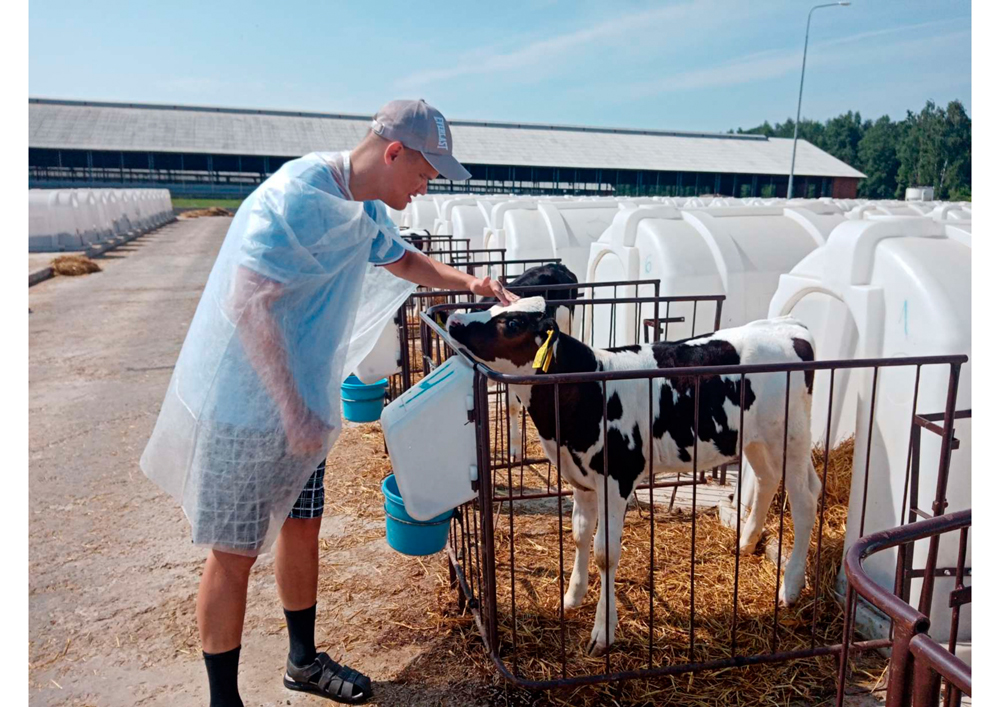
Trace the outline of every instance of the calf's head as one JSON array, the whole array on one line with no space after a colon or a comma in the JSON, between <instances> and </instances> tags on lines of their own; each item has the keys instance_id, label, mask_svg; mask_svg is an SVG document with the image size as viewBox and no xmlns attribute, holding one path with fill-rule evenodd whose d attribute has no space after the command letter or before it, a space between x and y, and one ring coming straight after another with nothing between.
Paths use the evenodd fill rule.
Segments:
<instances>
[{"instance_id":1,"label":"calf's head","mask_svg":"<svg viewBox=\"0 0 1000 707\"><path fill-rule=\"evenodd\" d=\"M463 351L501 373L530 373L539 350L548 341L554 342L559 330L554 319L546 314L545 299L537 296L522 298L507 307L495 306L487 310L464 313L455 312L448 319L446 327L450 337Z\"/></svg>"}]
</instances>

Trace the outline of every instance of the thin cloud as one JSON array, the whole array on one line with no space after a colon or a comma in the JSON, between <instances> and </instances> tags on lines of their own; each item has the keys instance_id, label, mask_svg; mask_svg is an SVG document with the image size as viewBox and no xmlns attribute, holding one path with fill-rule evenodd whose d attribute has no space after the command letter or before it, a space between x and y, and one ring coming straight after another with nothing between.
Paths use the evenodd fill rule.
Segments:
<instances>
[{"instance_id":1,"label":"thin cloud","mask_svg":"<svg viewBox=\"0 0 1000 707\"><path fill-rule=\"evenodd\" d=\"M552 62L563 59L573 50L585 45L592 49L592 44L621 38L630 31L647 29L668 22L675 22L692 13L702 22L713 14L707 3L688 2L667 7L620 16L576 31L533 42L509 52L479 53L471 55L447 68L413 72L396 83L399 87L411 89L460 77L526 70L548 65Z\"/></svg>"},{"instance_id":2,"label":"thin cloud","mask_svg":"<svg viewBox=\"0 0 1000 707\"><path fill-rule=\"evenodd\" d=\"M755 83L783 76L801 69L802 54L799 50L784 52L759 52L743 56L719 66L684 72L654 81L635 83L623 88L623 94L633 97L699 88L715 88ZM930 27L943 28L966 18L953 18L947 20L921 23L865 32L815 43L811 48L810 64L829 64L837 58L823 53L824 49L856 43L875 37L909 32ZM970 30L960 30L946 34L935 35L919 41L933 43L951 40L968 34ZM893 45L881 45L878 50L883 53L900 44L911 44L913 39Z\"/></svg>"}]
</instances>

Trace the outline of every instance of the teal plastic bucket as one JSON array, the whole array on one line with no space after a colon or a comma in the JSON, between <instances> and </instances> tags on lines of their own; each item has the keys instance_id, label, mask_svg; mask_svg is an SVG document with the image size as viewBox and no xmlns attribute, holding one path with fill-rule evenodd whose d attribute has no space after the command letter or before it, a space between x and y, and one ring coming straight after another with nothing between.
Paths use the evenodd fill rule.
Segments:
<instances>
[{"instance_id":1,"label":"teal plastic bucket","mask_svg":"<svg viewBox=\"0 0 1000 707\"><path fill-rule=\"evenodd\" d=\"M390 474L383 480L382 489L385 499L384 509L386 513L386 536L388 544L395 550L403 554L414 556L421 556L434 554L444 549L447 543L450 521L454 514L453 509L428 521L418 521L410 517L406 512L394 475Z\"/></svg>"},{"instance_id":2,"label":"teal plastic bucket","mask_svg":"<svg viewBox=\"0 0 1000 707\"><path fill-rule=\"evenodd\" d=\"M354 422L373 422L379 420L383 406L384 395L388 384L387 379L383 379L374 384L368 385L364 384L356 376L351 375L343 383L341 387L341 394L344 417L348 420Z\"/></svg>"}]
</instances>

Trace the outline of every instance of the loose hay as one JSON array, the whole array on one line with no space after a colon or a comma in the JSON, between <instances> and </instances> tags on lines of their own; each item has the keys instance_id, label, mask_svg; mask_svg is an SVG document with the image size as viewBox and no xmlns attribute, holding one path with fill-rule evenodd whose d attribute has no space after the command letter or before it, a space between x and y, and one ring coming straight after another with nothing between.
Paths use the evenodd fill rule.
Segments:
<instances>
[{"instance_id":1,"label":"loose hay","mask_svg":"<svg viewBox=\"0 0 1000 707\"><path fill-rule=\"evenodd\" d=\"M51 267L56 274L66 276L79 276L102 271L100 267L95 261L84 255L75 254L59 256L52 260Z\"/></svg>"},{"instance_id":2,"label":"loose hay","mask_svg":"<svg viewBox=\"0 0 1000 707\"><path fill-rule=\"evenodd\" d=\"M810 648L814 605L816 610L815 645L837 644L841 639L843 610L833 591L842 555L853 458L853 438L830 451L818 589L814 588L817 523L810 548L806 589L794 608L778 610L776 645L772 643L775 593L778 580L776 567L762 552L767 536L778 538L778 496L757 554L739 557L739 590L736 617L736 651L740 656ZM529 516L514 505L514 593L516 597L516 652L514 648L514 616L511 610L511 553L510 520L506 503L495 518L498 617L501 654L506 664L527 680L550 680L562 677L559 614L559 524L554 501L548 512L535 509ZM718 670L597 687L583 687L562 695L571 705L605 704L612 695L622 704L670 703L696 705L816 703L835 692L837 657L819 657L777 664ZM652 667L689 663L691 513L668 515L658 508L655 518ZM700 662L731 657L736 534L721 524L714 510L698 512L694 518L696 528L694 661ZM619 622L609 660L611 672L641 670L650 667L649 636L649 516L630 509L625 521L616 587ZM604 658L590 659L583 653L596 615L600 579L592 560L589 592L582 607L566 615L565 647L568 677L608 672ZM564 499L562 529L565 589L572 569L571 501ZM884 662L877 654L858 658L856 669L878 676ZM794 538L790 512L786 509L782 548L786 554ZM488 656L482 650L469 652L472 659L488 669ZM812 457L821 479L823 471L823 450L815 449Z\"/></svg>"},{"instance_id":3,"label":"loose hay","mask_svg":"<svg viewBox=\"0 0 1000 707\"><path fill-rule=\"evenodd\" d=\"M493 684L495 704L643 705L664 704L699 705L818 704L835 694L838 657L830 656L551 691L543 695L509 688L498 675L467 612L459 616L439 556L420 564L438 576L438 603L416 632L402 626L380 627L425 642L434 639L441 650L447 650ZM842 555L853 464L853 438L830 451L817 592L815 556L820 524L817 519L809 554L806 588L795 607L777 611L777 646L772 646L777 569L764 553L765 545L778 539L780 494L775 498L758 551L750 557L741 556L736 624L736 652L742 656L810 648L814 606L816 611L815 646L837 644L841 639L844 612L834 590ZM511 611L511 548L509 504L495 504L494 518L500 652L505 664L530 681L562 678L559 612L559 524L555 499L514 503L514 592L516 596L516 653L513 648L515 619ZM689 663L691 512L668 514L658 505L655 512L652 666L656 667ZM714 509L695 513L695 662L731 657L736 533L720 523ZM626 517L616 587L619 622L609 659L611 673L649 668L649 515L632 507ZM365 425L362 433L371 455L336 484L336 510L373 520L382 518L380 480L391 471L376 425ZM583 607L566 614L565 646L568 677L607 673L605 658L589 659L583 651L596 615L600 579L592 560L589 591ZM511 470L514 494L554 489L556 472L544 463ZM852 685L871 689L878 682L886 661L876 653L854 657ZM564 497L562 525L564 588L572 570L571 500ZM499 449L505 446L504 415L491 405L491 436ZM524 451L530 458L543 456L531 419L527 419ZM795 534L787 506L781 547L787 556ZM507 469L495 470L497 495L507 493ZM813 463L823 479L823 453L821 448L813 449ZM502 454L494 451L494 468Z\"/></svg>"},{"instance_id":4,"label":"loose hay","mask_svg":"<svg viewBox=\"0 0 1000 707\"><path fill-rule=\"evenodd\" d=\"M230 217L234 215L233 211L217 206L208 207L208 208L188 210L180 214L178 218L185 219L204 217L218 217L216 216Z\"/></svg>"}]
</instances>

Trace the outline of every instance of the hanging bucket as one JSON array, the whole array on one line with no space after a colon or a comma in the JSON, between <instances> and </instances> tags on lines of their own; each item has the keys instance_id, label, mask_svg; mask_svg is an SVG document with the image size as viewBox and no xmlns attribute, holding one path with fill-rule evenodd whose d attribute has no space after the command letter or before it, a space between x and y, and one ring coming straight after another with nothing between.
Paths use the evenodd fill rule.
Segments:
<instances>
[{"instance_id":1,"label":"hanging bucket","mask_svg":"<svg viewBox=\"0 0 1000 707\"><path fill-rule=\"evenodd\" d=\"M353 422L373 422L379 420L383 407L384 396L388 383L387 378L370 385L363 384L356 376L351 375L343 383L341 387L341 394L344 418Z\"/></svg>"},{"instance_id":2,"label":"hanging bucket","mask_svg":"<svg viewBox=\"0 0 1000 707\"><path fill-rule=\"evenodd\" d=\"M414 520L407 514L395 480L395 476L391 474L383 480L382 489L385 499L384 509L386 513L386 536L388 544L395 550L405 555L421 556L434 554L444 549L447 543L450 522L455 510L450 510L426 522Z\"/></svg>"}]
</instances>

